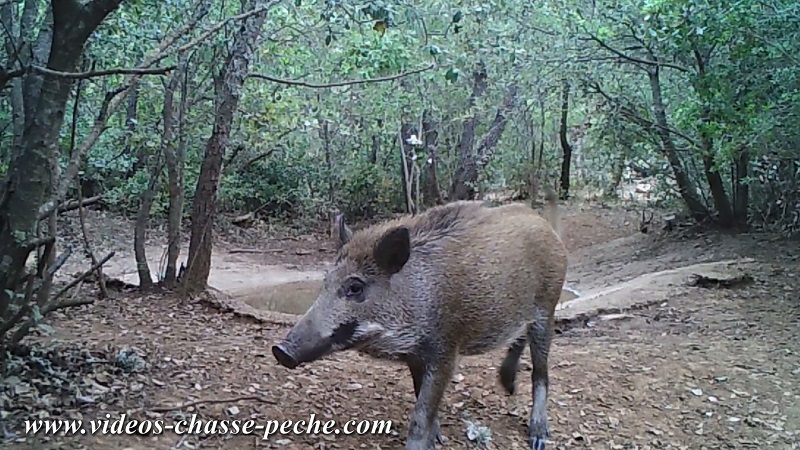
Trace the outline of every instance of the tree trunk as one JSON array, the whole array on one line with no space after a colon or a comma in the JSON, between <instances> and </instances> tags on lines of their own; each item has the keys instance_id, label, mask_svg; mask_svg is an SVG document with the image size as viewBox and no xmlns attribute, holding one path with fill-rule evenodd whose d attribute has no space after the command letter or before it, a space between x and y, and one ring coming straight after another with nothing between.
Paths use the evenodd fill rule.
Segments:
<instances>
[{"instance_id":1,"label":"tree trunk","mask_svg":"<svg viewBox=\"0 0 800 450\"><path fill-rule=\"evenodd\" d=\"M372 140L370 152L369 157L369 162L373 165L377 165L378 155L381 143L381 137L379 133L372 134Z\"/></svg>"},{"instance_id":2,"label":"tree trunk","mask_svg":"<svg viewBox=\"0 0 800 450\"><path fill-rule=\"evenodd\" d=\"M726 228L735 226L732 207L724 186L721 176L715 164L713 139L706 128L712 121L711 110L703 94L703 90L699 89L705 81L705 73L706 61L701 51L693 46L693 52L698 72L695 85L695 90L701 103L701 121L699 130L704 171L719 217L719 224Z\"/></svg>"},{"instance_id":3,"label":"tree trunk","mask_svg":"<svg viewBox=\"0 0 800 450\"><path fill-rule=\"evenodd\" d=\"M527 176L527 196L532 205L535 203L539 190L539 184L536 172L537 140L536 142L536 127L531 122L530 147Z\"/></svg>"},{"instance_id":4,"label":"tree trunk","mask_svg":"<svg viewBox=\"0 0 800 450\"><path fill-rule=\"evenodd\" d=\"M611 176L611 182L606 189L605 196L608 197L617 197L617 190L622 180L622 176L624 171L626 161L630 151L630 147L626 145L619 153L614 163Z\"/></svg>"},{"instance_id":5,"label":"tree trunk","mask_svg":"<svg viewBox=\"0 0 800 450\"><path fill-rule=\"evenodd\" d=\"M402 181L402 186L405 202L406 213L414 213L415 209L414 204L412 199L413 193L411 178L411 171L412 167L408 153L408 140L413 132L412 125L404 122L401 126L399 134L399 148L401 156L400 161L400 174Z\"/></svg>"},{"instance_id":6,"label":"tree trunk","mask_svg":"<svg viewBox=\"0 0 800 450\"><path fill-rule=\"evenodd\" d=\"M511 85L507 90L502 105L497 111L494 119L487 132L479 143L476 150L477 158L477 162L476 166L478 170L483 169L490 161L503 134L508 121L508 115L516 108L517 98L517 85Z\"/></svg>"},{"instance_id":7,"label":"tree trunk","mask_svg":"<svg viewBox=\"0 0 800 450\"><path fill-rule=\"evenodd\" d=\"M748 228L749 220L749 186L746 181L749 174L750 152L745 146L740 151L734 163L734 174L735 178L734 193L734 216L736 224L740 229L745 230Z\"/></svg>"},{"instance_id":8,"label":"tree trunk","mask_svg":"<svg viewBox=\"0 0 800 450\"><path fill-rule=\"evenodd\" d=\"M377 125L378 129L375 133L372 138L372 143L370 157L370 162L376 165L378 164L379 156L382 143L382 137L384 130L384 125L382 119L377 119Z\"/></svg>"},{"instance_id":9,"label":"tree trunk","mask_svg":"<svg viewBox=\"0 0 800 450\"><path fill-rule=\"evenodd\" d=\"M328 200L332 206L335 203L336 195L336 190L335 173L333 165L334 164L333 160L330 135L329 122L320 115L317 118L320 126L319 133L319 137L322 143L327 174L328 194Z\"/></svg>"},{"instance_id":10,"label":"tree trunk","mask_svg":"<svg viewBox=\"0 0 800 450\"><path fill-rule=\"evenodd\" d=\"M222 162L229 141L232 123L241 95L241 91L248 72L254 48L260 36L268 12L264 11L244 20L234 39L227 58L215 84L215 100L216 104L215 119L212 133L208 141L196 188L192 211L192 226L187 266L184 281L186 292L197 292L206 289L211 265L214 210ZM264 0L243 0L243 11L262 7L268 2Z\"/></svg>"},{"instance_id":11,"label":"tree trunk","mask_svg":"<svg viewBox=\"0 0 800 450\"><path fill-rule=\"evenodd\" d=\"M31 62L35 64L44 65L52 55L52 49L56 42L55 33L54 11L63 19L62 9L54 10L56 2L51 1L46 10L45 22L41 28L34 44L33 36L39 12L39 2L26 2L21 21L21 36L28 44L33 43L33 58ZM34 73L28 73L23 79L23 86L25 110L25 124L30 123L35 114L45 77ZM105 7L96 1L90 6ZM64 2L67 9L72 7L65 4L73 2ZM68 20L78 20L72 17ZM117 6L122 2L116 1ZM80 43L82 47L85 40Z\"/></svg>"},{"instance_id":12,"label":"tree trunk","mask_svg":"<svg viewBox=\"0 0 800 450\"><path fill-rule=\"evenodd\" d=\"M677 150L670 134L663 100L658 67L647 70L653 98L653 104L654 114L657 126L657 133L661 141L664 153L670 165L677 183L679 192L691 215L696 221L701 222L708 218L708 211L698 198L693 185L686 172L677 154Z\"/></svg>"},{"instance_id":13,"label":"tree trunk","mask_svg":"<svg viewBox=\"0 0 800 450\"><path fill-rule=\"evenodd\" d=\"M459 145L459 153L458 164L454 173L449 195L451 200L468 199L474 199L476 191L476 186L468 184L468 180L472 177L475 165L473 150L475 135L475 129L477 122L477 116L474 111L471 111L474 107L478 98L482 97L488 87L486 67L484 61L479 61L476 69L473 73L473 88L469 98L467 107L470 111L470 117L463 122L463 128Z\"/></svg>"},{"instance_id":14,"label":"tree trunk","mask_svg":"<svg viewBox=\"0 0 800 450\"><path fill-rule=\"evenodd\" d=\"M429 110L423 111L423 139L426 150L427 158L425 162L424 197L426 206L431 206L437 204L443 204L444 202L439 186L438 173L438 150L439 146L438 139L438 124L433 121Z\"/></svg>"},{"instance_id":15,"label":"tree trunk","mask_svg":"<svg viewBox=\"0 0 800 450\"><path fill-rule=\"evenodd\" d=\"M569 198L570 175L572 156L572 146L569 144L567 136L567 126L569 107L569 97L570 85L567 79L562 81L561 104L559 132L559 138L563 153L562 159L560 179L561 195L562 200Z\"/></svg>"},{"instance_id":16,"label":"tree trunk","mask_svg":"<svg viewBox=\"0 0 800 450\"><path fill-rule=\"evenodd\" d=\"M177 280L177 261L180 253L181 241L181 226L184 198L184 182L183 169L185 157L185 142L184 129L186 106L188 76L187 61L185 56L180 60L179 69L171 77L166 87L162 120L164 128L162 139L162 149L167 167L169 200L167 232L168 245L167 254L167 262L164 275L164 284L166 288L171 289L175 287ZM179 83L181 87L181 94L178 112L178 123L174 124L174 95ZM175 146L174 130L177 125L178 131L178 144Z\"/></svg>"},{"instance_id":17,"label":"tree trunk","mask_svg":"<svg viewBox=\"0 0 800 450\"><path fill-rule=\"evenodd\" d=\"M25 126L21 137L14 147L5 184L0 191L0 255L4 255L0 263L0 305L9 305L14 301L25 277L27 259L31 251L42 245L42 240L36 238L36 229L39 222L39 208L44 203L52 185L53 169L49 161L58 151L57 145L68 99L74 79L49 75L28 74L23 81L24 91L28 94L25 104ZM53 24L51 46L45 45L34 49L34 55L41 55L43 48L47 50L47 69L63 72L73 72L81 55L85 42L107 15L119 6L121 0L97 0L83 4L74 0L52 1ZM38 38L49 35L47 20Z\"/></svg>"},{"instance_id":18,"label":"tree trunk","mask_svg":"<svg viewBox=\"0 0 800 450\"><path fill-rule=\"evenodd\" d=\"M701 132L702 158L704 168L704 172L711 191L712 197L718 213L719 224L723 227L730 228L735 226L731 204L726 192L721 175L718 170L714 166L713 145L711 139L705 132Z\"/></svg>"},{"instance_id":19,"label":"tree trunk","mask_svg":"<svg viewBox=\"0 0 800 450\"><path fill-rule=\"evenodd\" d=\"M125 130L126 132L125 147L122 153L129 157L134 153L133 163L126 174L127 179L134 176L140 169L146 165L147 154L147 150L144 146L134 149L131 143L132 137L135 132L137 125L139 91L140 89L140 82L136 81L131 87L126 106Z\"/></svg>"},{"instance_id":20,"label":"tree trunk","mask_svg":"<svg viewBox=\"0 0 800 450\"><path fill-rule=\"evenodd\" d=\"M544 98L544 93L540 90L538 98L540 115L539 120L539 149L538 156L532 176L531 184L532 186L532 203L538 196L538 192L543 181L543 162L545 146L546 112L546 108ZM532 149L532 154L535 153L535 149Z\"/></svg>"},{"instance_id":21,"label":"tree trunk","mask_svg":"<svg viewBox=\"0 0 800 450\"><path fill-rule=\"evenodd\" d=\"M505 128L507 121L507 115L516 107L517 95L517 88L515 84L508 88L501 107L497 111L494 119L487 132L478 144L475 154L468 154L465 159L463 154L455 173L451 190L451 200L474 200L480 172L491 159Z\"/></svg>"},{"instance_id":22,"label":"tree trunk","mask_svg":"<svg viewBox=\"0 0 800 450\"><path fill-rule=\"evenodd\" d=\"M15 78L10 81L9 99L11 106L12 147L18 144L23 133L25 124L24 117L24 107L22 78ZM16 45L21 42L20 36L22 33L15 32L19 26L15 22L16 15L15 10L15 5L10 2L0 7L0 22L6 31L5 46L6 55L14 55L16 52ZM11 71L21 69L21 65L17 60L11 65L7 69ZM3 163L7 163L8 159L4 158ZM0 92L3 92L3 86L0 86ZM8 60L12 60L12 56L8 56Z\"/></svg>"},{"instance_id":23,"label":"tree trunk","mask_svg":"<svg viewBox=\"0 0 800 450\"><path fill-rule=\"evenodd\" d=\"M140 290L145 291L152 289L153 283L146 254L146 234L148 225L148 221L157 190L162 169L160 154L156 154L153 162L151 157L142 161L147 164L149 158L152 165L152 169L150 175L150 179L146 190L142 193L140 206L137 215L134 234L134 248L135 258L137 265L137 271L139 278L139 286Z\"/></svg>"},{"instance_id":24,"label":"tree trunk","mask_svg":"<svg viewBox=\"0 0 800 450\"><path fill-rule=\"evenodd\" d=\"M528 159L526 165L524 185L524 192L520 192L521 199L528 199L532 207L536 207L536 205L539 189L539 182L536 171L536 166L538 146L538 138L539 128L536 123L532 109L526 109L521 119L526 125L526 132L527 132L525 144L529 146L528 155Z\"/></svg>"}]
</instances>

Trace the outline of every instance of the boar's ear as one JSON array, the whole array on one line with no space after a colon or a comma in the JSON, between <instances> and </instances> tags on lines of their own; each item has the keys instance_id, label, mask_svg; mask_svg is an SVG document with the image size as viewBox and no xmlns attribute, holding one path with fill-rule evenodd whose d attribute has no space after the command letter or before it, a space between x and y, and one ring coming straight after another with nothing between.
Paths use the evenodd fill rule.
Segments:
<instances>
[{"instance_id":1,"label":"boar's ear","mask_svg":"<svg viewBox=\"0 0 800 450\"><path fill-rule=\"evenodd\" d=\"M346 244L351 240L353 234L352 230L348 227L344 221L343 214L339 214L335 217L334 230L334 239L338 248L340 248Z\"/></svg>"},{"instance_id":2,"label":"boar's ear","mask_svg":"<svg viewBox=\"0 0 800 450\"><path fill-rule=\"evenodd\" d=\"M408 260L410 256L411 247L409 231L404 225L388 230L378 241L375 245L373 251L373 257L379 268L389 275L393 275L401 270Z\"/></svg>"}]
</instances>

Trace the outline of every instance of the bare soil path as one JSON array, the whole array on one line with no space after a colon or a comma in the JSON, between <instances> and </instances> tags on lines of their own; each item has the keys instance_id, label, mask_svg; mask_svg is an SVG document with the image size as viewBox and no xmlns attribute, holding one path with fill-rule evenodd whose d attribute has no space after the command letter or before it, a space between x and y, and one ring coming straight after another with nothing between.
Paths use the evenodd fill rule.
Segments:
<instances>
[{"instance_id":1,"label":"bare soil path","mask_svg":"<svg viewBox=\"0 0 800 450\"><path fill-rule=\"evenodd\" d=\"M586 206L573 207L565 219L566 240L571 252L569 282L584 290L608 288L656 272L700 263L749 257L755 261L746 268L754 283L733 289L690 287L682 275L662 284L639 283L635 295L655 298L655 284L659 284L659 304L568 323L561 327L551 352L550 449L800 449L800 296L797 289L800 272L797 245L756 236L699 235L681 238L639 234L634 213ZM268 348L287 332L289 326L259 322L167 296L137 296L118 292L112 299L54 314L53 331L30 341L55 348L43 355L36 344L30 355L14 359L17 380L0 385L1 430L10 438L0 445L4 449L277 449L403 449L408 414L415 398L407 369L347 352L291 372L276 365ZM21 419L26 416L93 419L123 414L133 419L187 417L207 419L305 420L313 413L324 420L377 419L393 420L393 435L282 435L264 441L254 436L120 436L22 437ZM517 396L508 399L502 392L496 377L503 350L462 360L440 410L442 430L448 440L443 449L471 448L467 432L470 423L491 429L490 450L526 449L525 428L530 401L529 355L524 355ZM267 284L280 277L264 268L279 266L283 271L322 270L332 254L324 238L265 239L267 249L285 248L278 252L230 254L231 245L219 245L217 273L230 273L230 285L217 281L221 289L242 294L253 286L236 286L234 282L261 272ZM112 235L130 235L116 227ZM172 407L198 401L193 407Z\"/></svg>"}]
</instances>

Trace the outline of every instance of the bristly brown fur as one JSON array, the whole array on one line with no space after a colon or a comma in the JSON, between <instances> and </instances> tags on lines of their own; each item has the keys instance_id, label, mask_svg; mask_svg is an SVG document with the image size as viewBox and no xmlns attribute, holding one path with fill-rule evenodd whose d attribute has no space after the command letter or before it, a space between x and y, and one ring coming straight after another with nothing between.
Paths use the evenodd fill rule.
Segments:
<instances>
[{"instance_id":1,"label":"bristly brown fur","mask_svg":"<svg viewBox=\"0 0 800 450\"><path fill-rule=\"evenodd\" d=\"M388 231L396 227L404 226L409 229L412 250L415 250L444 238L457 236L469 231L470 227L475 225L475 220L481 216L483 203L478 201L459 201L433 207L421 214L415 215L408 215L378 224L369 227L355 232L350 242L341 249L336 259L349 258L355 261L363 262L371 260L375 243Z\"/></svg>"},{"instance_id":2,"label":"bristly brown fur","mask_svg":"<svg viewBox=\"0 0 800 450\"><path fill-rule=\"evenodd\" d=\"M283 366L292 367L316 360L332 352L352 348L374 357L402 361L409 367L413 380L417 403L410 421L406 450L432 450L435 442L441 442L436 412L459 356L476 355L504 345L508 350L499 372L499 382L509 394L513 394L519 359L525 347L531 349L533 406L529 422L529 441L531 450L542 450L548 434L547 416L548 360L555 311L566 276L567 251L560 237L555 193L546 191L547 206L543 216L518 203L491 208L478 201L458 201L432 208L418 215L410 215L352 232L339 217L333 234L340 247L335 266L327 273L319 297L280 345L273 347L273 352Z\"/></svg>"}]
</instances>

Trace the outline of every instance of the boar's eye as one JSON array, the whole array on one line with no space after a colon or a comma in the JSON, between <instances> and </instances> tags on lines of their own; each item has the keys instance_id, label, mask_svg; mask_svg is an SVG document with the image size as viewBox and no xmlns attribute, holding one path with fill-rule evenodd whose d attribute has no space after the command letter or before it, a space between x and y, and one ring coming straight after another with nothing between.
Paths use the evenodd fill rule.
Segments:
<instances>
[{"instance_id":1,"label":"boar's eye","mask_svg":"<svg viewBox=\"0 0 800 450\"><path fill-rule=\"evenodd\" d=\"M351 278L346 280L342 287L342 290L345 296L350 299L361 303L364 299L364 293L365 285L363 281L357 278Z\"/></svg>"}]
</instances>

